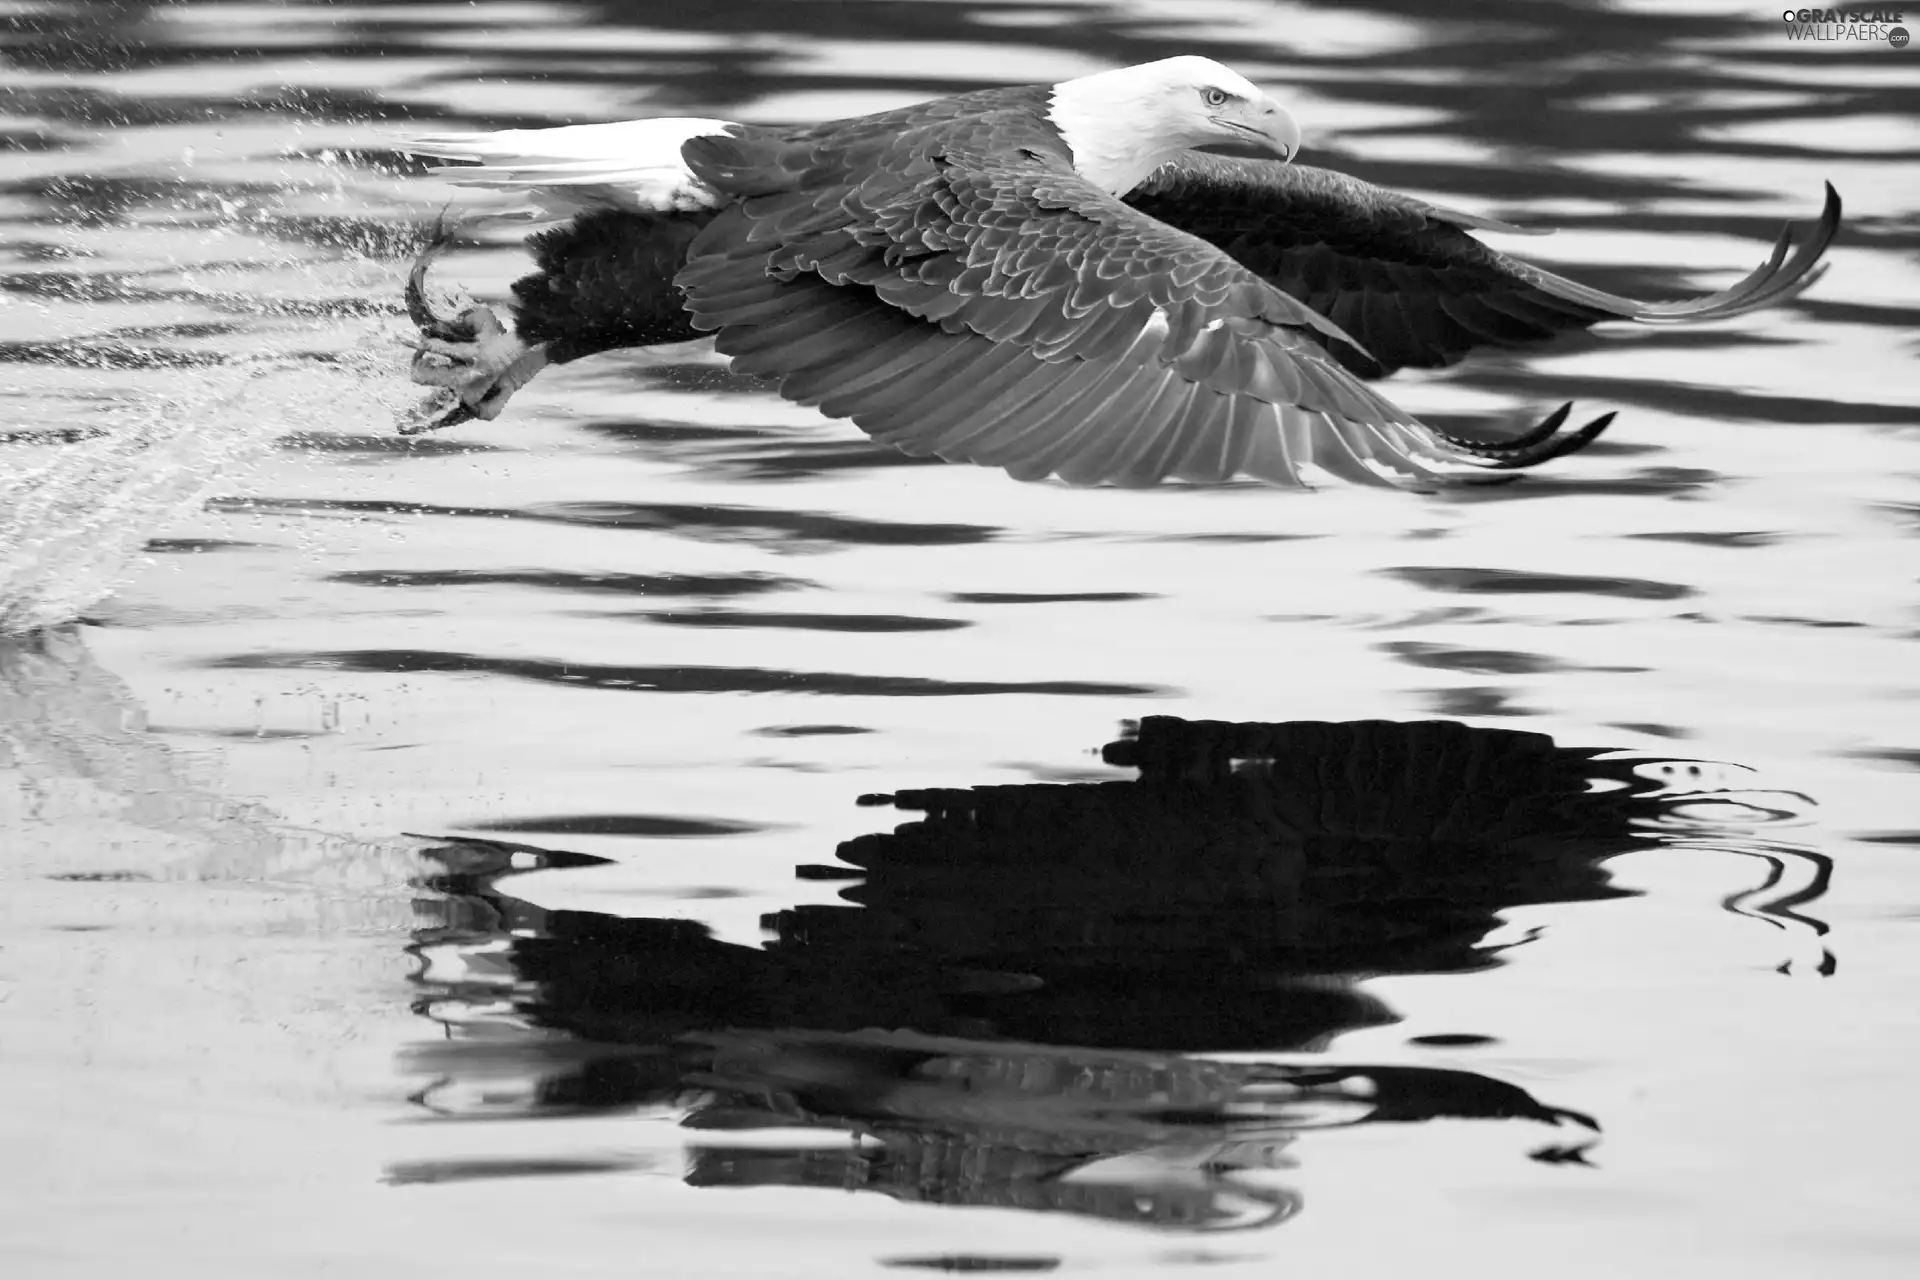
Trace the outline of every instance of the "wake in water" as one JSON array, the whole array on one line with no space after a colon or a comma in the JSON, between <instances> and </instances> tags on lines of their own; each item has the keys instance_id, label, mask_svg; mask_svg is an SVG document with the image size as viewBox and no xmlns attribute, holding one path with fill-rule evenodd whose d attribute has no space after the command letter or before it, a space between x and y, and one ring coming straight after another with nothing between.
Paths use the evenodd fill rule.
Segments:
<instances>
[{"instance_id":1,"label":"wake in water","mask_svg":"<svg viewBox=\"0 0 1920 1280\"><path fill-rule=\"evenodd\" d=\"M0 444L0 635L28 633L74 620L106 598L134 571L148 539L191 510L216 480L231 477L283 435L305 429L354 425L390 416L394 405L379 401L381 383L390 381L393 358L373 349L372 325L362 325L357 349L331 356L292 352L252 355L210 368L178 371L165 389L114 403L95 418L86 437L45 444Z\"/></svg>"},{"instance_id":2,"label":"wake in water","mask_svg":"<svg viewBox=\"0 0 1920 1280\"><path fill-rule=\"evenodd\" d=\"M400 362L393 262L414 252L420 235L407 221L367 213L380 199L365 183L385 175L378 161L356 162L327 150L315 156L287 155L273 184L201 181L185 156L179 174L63 177L48 182L38 215L13 228L22 238L0 257L0 291L29 303L12 313L27 325L0 326L0 394L33 412L32 420L0 421L0 635L29 632L71 621L97 605L134 571L146 540L184 514L218 480L229 479L278 438L293 432L385 425L410 398L394 375ZM158 236L165 268L137 267L151 261ZM128 261L129 244L144 245L141 257Z\"/></svg>"},{"instance_id":3,"label":"wake in water","mask_svg":"<svg viewBox=\"0 0 1920 1280\"><path fill-rule=\"evenodd\" d=\"M355 900L332 905L331 910L390 920L398 899L386 890L418 869L414 857L399 846L294 827L265 805L210 791L178 751L149 726L148 710L125 683L99 663L76 628L58 626L29 637L0 637L0 844L9 856L0 873L16 900L26 879L86 882L178 880L273 882L354 891Z\"/></svg>"}]
</instances>

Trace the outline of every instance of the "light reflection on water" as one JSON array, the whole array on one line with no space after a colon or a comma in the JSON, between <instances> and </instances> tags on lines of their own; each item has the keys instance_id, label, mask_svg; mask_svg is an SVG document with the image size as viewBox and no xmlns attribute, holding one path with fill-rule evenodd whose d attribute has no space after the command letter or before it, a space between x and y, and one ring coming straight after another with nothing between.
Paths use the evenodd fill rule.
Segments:
<instances>
[{"instance_id":1,"label":"light reflection on water","mask_svg":"<svg viewBox=\"0 0 1920 1280\"><path fill-rule=\"evenodd\" d=\"M7 1240L34 1273L79 1275L153 1248L208 1274L295 1274L347 1255L385 1270L584 1271L643 1248L665 1275L843 1273L988 1257L1013 1267L1446 1270L1496 1239L1573 1277L1642 1268L1878 1275L1912 1251L1907 976L1915 967L1914 586L1920 567L1913 363L1915 82L1891 50L1790 49L1764 14L1717 5L1465 10L1441 23L1417 5L712 3L0 6L0 435L1 607L97 623L0 655L0 830L9 831L10 1007L43 1033L10 1071L16 1145L69 1153L5 1188L56 1226ZM1515 249L1605 288L1655 295L1724 284L1834 180L1849 204L1829 278L1790 307L1707 330L1609 334L1586 349L1395 380L1412 409L1469 414L1574 398L1625 412L1600 447L1496 495L1085 493L897 458L685 350L604 358L541 377L501 424L400 441L399 265L444 193L387 148L403 122L491 128L664 112L770 119L845 115L1002 80L1048 79L1183 50L1221 56L1297 106L1318 161L1453 205L1564 230ZM1116 721L1155 715L1240 722L1460 720L1678 762L1568 799L1574 815L1635 801L1600 847L1543 836L1531 882L1494 856L1324 945L1337 872L1386 902L1413 883L1341 845L1230 867L1218 841L1156 878L1064 877L1089 828L1075 824L1025 856L1071 889L1048 918L1018 912L1029 877L883 887L881 909L847 911L825 854L889 839L851 797L963 786L1022 808L1139 784L1088 749ZM1043 918L1078 957L956 946L952 924ZM510 238L451 254L445 274L496 296L523 266ZM1212 1247L1138 1227L1281 1224ZM1304 795L1355 794L1326 751ZM121 1208L126 1253L91 1230L106 1194ZM494 1116L490 1124L406 1124L433 1111ZM524 874L448 861L493 848ZM908 919L920 948L861 932Z\"/></svg>"}]
</instances>

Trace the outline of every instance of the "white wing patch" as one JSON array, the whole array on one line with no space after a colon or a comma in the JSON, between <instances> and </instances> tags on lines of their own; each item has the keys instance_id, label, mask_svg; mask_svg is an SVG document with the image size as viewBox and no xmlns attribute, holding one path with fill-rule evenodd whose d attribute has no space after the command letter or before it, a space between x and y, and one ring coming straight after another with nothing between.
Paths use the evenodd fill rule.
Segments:
<instances>
[{"instance_id":1,"label":"white wing patch","mask_svg":"<svg viewBox=\"0 0 1920 1280\"><path fill-rule=\"evenodd\" d=\"M617 208L648 212L688 212L717 207L719 197L692 174L681 157L681 147L689 138L718 135L738 126L722 120L695 118L659 118L596 125L416 136L404 141L400 148L411 153L478 164L440 166L436 171L461 186L484 188L520 197L527 202L519 211L535 217L564 218L595 208Z\"/></svg>"}]
</instances>

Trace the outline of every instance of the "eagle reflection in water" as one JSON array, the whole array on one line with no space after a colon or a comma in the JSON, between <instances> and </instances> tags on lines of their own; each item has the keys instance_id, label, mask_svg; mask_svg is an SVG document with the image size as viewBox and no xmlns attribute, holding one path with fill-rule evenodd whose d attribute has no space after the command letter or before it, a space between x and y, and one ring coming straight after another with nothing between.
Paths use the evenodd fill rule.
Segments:
<instances>
[{"instance_id":1,"label":"eagle reflection in water","mask_svg":"<svg viewBox=\"0 0 1920 1280\"><path fill-rule=\"evenodd\" d=\"M719 942L698 922L543 909L509 895L500 882L515 871L597 864L596 857L463 837L435 843L426 909L439 923L418 932L420 1011L450 1028L446 1041L418 1049L412 1068L437 1080L417 1100L445 1116L550 1115L654 1108L700 1131L686 1179L701 1186L806 1186L877 1191L907 1201L1065 1212L1168 1229L1213 1230L1270 1225L1297 1212L1300 1198L1266 1172L1290 1166L1289 1144L1306 1128L1464 1118L1548 1125L1535 1159L1576 1162L1597 1139L1599 1123L1483 1073L1420 1066L1345 1064L1312 1054L1339 1033L1395 1020L1359 983L1373 975L1465 972L1499 963L1486 939L1508 907L1617 897L1602 860L1676 841L1668 816L1723 800L1751 817L1768 809L1678 767L1557 745L1547 736L1444 722L1222 723L1150 717L1103 753L1138 779L918 791L862 798L923 816L839 846L836 863L799 867L802 878L850 880L841 905L805 905L768 916L764 950ZM1793 911L1825 889L1825 860L1801 851L1812 873L1762 912L1819 934L1823 926ZM484 1168L390 1170L400 1181L486 1175ZM713 1131L781 1130L749 1143ZM782 1141L811 1128L824 1142Z\"/></svg>"}]
</instances>

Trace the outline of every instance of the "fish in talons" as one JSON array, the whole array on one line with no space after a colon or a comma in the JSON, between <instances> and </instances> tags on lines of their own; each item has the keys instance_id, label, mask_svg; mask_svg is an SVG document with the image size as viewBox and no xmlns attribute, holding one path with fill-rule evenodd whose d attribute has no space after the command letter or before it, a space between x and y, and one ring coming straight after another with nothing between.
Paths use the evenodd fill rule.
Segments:
<instances>
[{"instance_id":1,"label":"fish in talons","mask_svg":"<svg viewBox=\"0 0 1920 1280\"><path fill-rule=\"evenodd\" d=\"M451 318L438 315L426 294L426 274L434 259L452 237L444 225L437 225L409 273L405 294L407 313L420 335L408 344L415 352L410 368L413 382L442 389L402 418L398 428L401 435L414 435L499 416L510 396L549 363L544 344L527 344L503 324L491 308L475 303Z\"/></svg>"}]
</instances>

